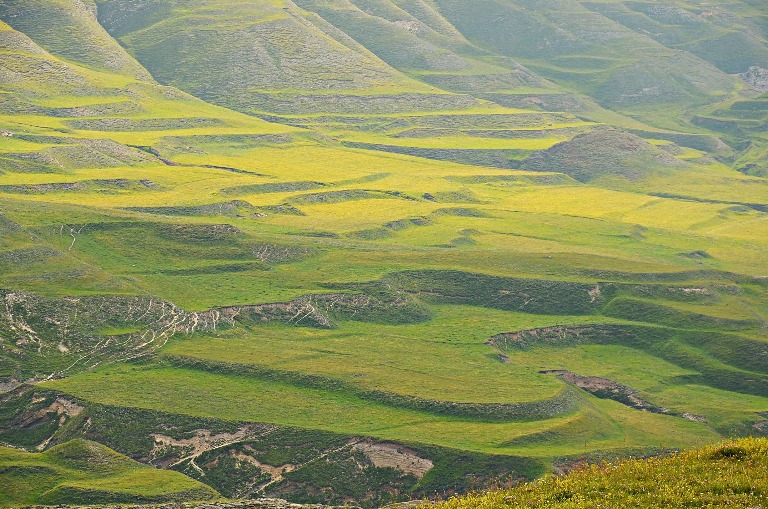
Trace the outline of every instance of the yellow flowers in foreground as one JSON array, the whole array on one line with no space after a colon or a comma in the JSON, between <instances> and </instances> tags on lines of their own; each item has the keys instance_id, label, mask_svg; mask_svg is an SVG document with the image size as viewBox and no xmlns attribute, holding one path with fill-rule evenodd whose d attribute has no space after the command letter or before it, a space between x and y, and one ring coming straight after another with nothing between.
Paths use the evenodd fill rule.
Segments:
<instances>
[{"instance_id":1,"label":"yellow flowers in foreground","mask_svg":"<svg viewBox=\"0 0 768 509\"><path fill-rule=\"evenodd\" d=\"M616 464L591 465L580 468L565 476L551 476L542 480L507 490L485 493L476 493L431 506L435 509L531 508L715 508L722 507L745 508L768 508L768 438L747 438L684 452L676 455L643 460L629 459Z\"/></svg>"}]
</instances>

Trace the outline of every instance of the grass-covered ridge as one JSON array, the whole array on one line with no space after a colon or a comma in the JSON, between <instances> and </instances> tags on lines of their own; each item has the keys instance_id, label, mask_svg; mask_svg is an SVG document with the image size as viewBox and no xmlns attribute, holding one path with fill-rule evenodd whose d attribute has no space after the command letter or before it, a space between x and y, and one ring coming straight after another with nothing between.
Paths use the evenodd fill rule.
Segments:
<instances>
[{"instance_id":1,"label":"grass-covered ridge","mask_svg":"<svg viewBox=\"0 0 768 509\"><path fill-rule=\"evenodd\" d=\"M555 476L507 490L475 494L428 506L443 509L482 508L582 508L603 506L636 508L657 507L763 507L768 499L768 478L764 475L768 464L768 441L764 439L743 439L690 450L668 457L661 457L642 460L630 460L609 464L584 466L564 476Z\"/></svg>"},{"instance_id":2,"label":"grass-covered ridge","mask_svg":"<svg viewBox=\"0 0 768 509\"><path fill-rule=\"evenodd\" d=\"M84 440L76 439L54 447L42 453L29 453L0 446L0 479L4 488L0 491L0 507L16 507L30 505L97 505L121 503L159 503L175 501L195 500L199 501L219 498L219 494L209 487L176 472L162 471L138 463L102 445Z\"/></svg>"}]
</instances>

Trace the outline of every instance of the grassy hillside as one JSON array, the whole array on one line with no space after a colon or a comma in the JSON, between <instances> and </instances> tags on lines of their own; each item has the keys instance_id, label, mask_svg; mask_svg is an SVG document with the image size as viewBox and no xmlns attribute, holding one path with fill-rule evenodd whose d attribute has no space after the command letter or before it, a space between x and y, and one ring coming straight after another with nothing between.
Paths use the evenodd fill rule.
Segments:
<instances>
[{"instance_id":1,"label":"grassy hillside","mask_svg":"<svg viewBox=\"0 0 768 509\"><path fill-rule=\"evenodd\" d=\"M587 182L604 177L616 177L634 181L644 179L658 170L683 166L683 162L636 136L619 131L593 131L530 157L524 163L524 168L542 171L561 171L581 182Z\"/></svg>"},{"instance_id":2,"label":"grassy hillside","mask_svg":"<svg viewBox=\"0 0 768 509\"><path fill-rule=\"evenodd\" d=\"M436 0L436 4L444 16L461 31L463 35L485 49L515 58L535 71L557 83L572 87L597 99L601 104L619 108L640 104L669 103L687 104L706 101L716 101L717 96L734 91L736 84L726 73L744 72L748 66L727 58L721 45L715 54L701 39L701 24L707 28L714 39L727 34L728 30L720 27L702 12L701 7L689 5L658 7L649 2L606 2L594 3L565 0L557 3L557 9L524 1L504 2L486 1L470 4L449 0ZM755 65L765 64L765 39L756 34L754 38L733 43L755 49L744 57ZM741 71L730 69L726 72L703 60L696 53L706 54L717 61L719 55ZM687 32L679 27L681 18L697 28ZM741 11L738 21L745 25L751 22ZM663 37L663 31L672 31L679 40ZM489 29L484 19L502 20ZM700 44L701 51L681 52L681 48L692 49ZM639 20L655 26L649 30Z\"/></svg>"},{"instance_id":3,"label":"grassy hillside","mask_svg":"<svg viewBox=\"0 0 768 509\"><path fill-rule=\"evenodd\" d=\"M230 496L287 496L290 500L374 505L540 474L560 464L712 443L724 437L765 434L768 403L768 191L759 68L763 66L765 8L735 1L706 11L682 1L663 9L645 2L557 2L557 10L528 2L376 1L182 2L36 0L36 15L15 1L0 6L0 398L0 442L32 450L87 436L144 462L186 473ZM687 24L700 24L716 42L734 31L744 61L721 62Z\"/></svg>"},{"instance_id":4,"label":"grassy hillside","mask_svg":"<svg viewBox=\"0 0 768 509\"><path fill-rule=\"evenodd\" d=\"M211 500L220 496L207 486L175 472L159 470L138 463L99 444L83 440L74 440L40 453L29 453L0 446L0 477L3 487L0 491L0 507L16 507L30 505L85 505L127 503L158 503L189 500Z\"/></svg>"},{"instance_id":5,"label":"grassy hillside","mask_svg":"<svg viewBox=\"0 0 768 509\"><path fill-rule=\"evenodd\" d=\"M504 491L467 496L429 507L450 508L518 507L577 508L603 505L637 508L652 507L726 507L731 505L741 507L762 507L768 498L768 489L765 476L754 474L764 471L768 454L766 439L746 439L688 451L673 456L643 460L632 460L611 464L587 466L562 477L551 477L541 481Z\"/></svg>"},{"instance_id":6,"label":"grassy hillside","mask_svg":"<svg viewBox=\"0 0 768 509\"><path fill-rule=\"evenodd\" d=\"M91 0L62 1L58 0L42 0L30 2L12 1L3 2L0 8L0 19L4 20L16 30L26 34L51 53L68 61L103 71L113 72L152 82L151 76L142 66L126 53L96 20L96 8ZM50 26L56 26L57 30L51 30Z\"/></svg>"},{"instance_id":7,"label":"grassy hillside","mask_svg":"<svg viewBox=\"0 0 768 509\"><path fill-rule=\"evenodd\" d=\"M695 149L698 145L690 135L709 131L721 137L720 121L705 121L711 109L720 110L734 101L749 100L762 85L760 70L768 67L768 44L760 26L760 10L741 1L708 9L683 1L662 8L646 2L559 2L555 8L535 6L527 2L398 2L393 0L330 2L312 0L227 4L226 9L212 0L179 6L166 2L135 3L131 0L97 1L97 19L159 80L217 104L266 116L277 122L311 127L355 147L486 166L514 168L534 150L550 147L583 131L585 119L641 130L646 138L671 140ZM555 115L521 120L531 130L504 129L478 116L458 129L442 122L430 129L392 113L467 111L475 113L511 113L498 107L575 113L579 118ZM738 167L753 168L763 149L731 144L743 158ZM490 30L486 19L496 20Z\"/></svg>"},{"instance_id":8,"label":"grassy hillside","mask_svg":"<svg viewBox=\"0 0 768 509\"><path fill-rule=\"evenodd\" d=\"M160 82L179 87L207 100L244 111L292 109L310 110L336 103L344 110L358 110L378 95L383 107L430 107L430 101L440 106L473 105L473 98L432 93L427 86L405 77L321 18L298 8L293 2L212 2L205 0L193 3L143 2L105 0L98 2L100 20L150 71Z\"/></svg>"}]
</instances>

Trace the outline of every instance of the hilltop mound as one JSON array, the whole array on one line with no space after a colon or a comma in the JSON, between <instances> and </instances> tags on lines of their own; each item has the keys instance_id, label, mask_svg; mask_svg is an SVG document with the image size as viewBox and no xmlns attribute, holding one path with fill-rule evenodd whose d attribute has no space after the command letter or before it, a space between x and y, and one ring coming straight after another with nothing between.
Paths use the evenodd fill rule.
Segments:
<instances>
[{"instance_id":1,"label":"hilltop mound","mask_svg":"<svg viewBox=\"0 0 768 509\"><path fill-rule=\"evenodd\" d=\"M679 166L683 163L637 136L623 131L612 129L601 129L576 136L572 140L560 143L546 150L534 154L523 163L523 168L528 170L564 173L583 183L592 181L602 177L622 177L632 181L640 180L661 169Z\"/></svg>"},{"instance_id":2,"label":"hilltop mound","mask_svg":"<svg viewBox=\"0 0 768 509\"><path fill-rule=\"evenodd\" d=\"M138 463L98 443L78 439L57 446L44 453L36 454L0 447L0 484L4 489L0 491L0 506L17 506L29 504L79 504L152 503L192 500L209 500L219 497L214 490L177 472L158 470Z\"/></svg>"},{"instance_id":3,"label":"hilltop mound","mask_svg":"<svg viewBox=\"0 0 768 509\"><path fill-rule=\"evenodd\" d=\"M563 477L552 477L514 489L453 499L445 503L435 505L433 509L459 509L479 507L510 508L561 508L612 507L638 508L657 507L764 507L768 499L768 439L744 439L690 451L675 456L645 460L629 460L613 465L588 466Z\"/></svg>"}]
</instances>

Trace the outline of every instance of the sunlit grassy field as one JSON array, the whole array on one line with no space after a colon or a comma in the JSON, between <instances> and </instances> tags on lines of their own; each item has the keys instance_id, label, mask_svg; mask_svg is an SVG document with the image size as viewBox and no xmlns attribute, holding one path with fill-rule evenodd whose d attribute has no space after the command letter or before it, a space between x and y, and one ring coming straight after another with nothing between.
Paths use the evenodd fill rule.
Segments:
<instances>
[{"instance_id":1,"label":"sunlit grassy field","mask_svg":"<svg viewBox=\"0 0 768 509\"><path fill-rule=\"evenodd\" d=\"M152 145L178 166L153 162L108 168L63 168L56 173L7 173L0 178L7 217L61 254L34 276L9 266L5 276L22 288L57 295L102 288L119 287L121 293L153 294L189 310L289 301L310 293L333 293L337 284L366 284L405 270L442 269L594 285L602 281L642 281L647 273L658 274L657 291L671 286L703 288L708 298L668 300L652 294L644 299L669 311L711 317L714 328L729 328L717 320L742 319L747 337L764 342L764 289L745 286L766 267L762 236L746 234L762 223L760 211L733 211L733 205L682 200L589 185L532 172L492 169L326 145L293 131L236 119L229 126L206 131L109 132L109 138L124 144ZM736 369L694 346L688 357L674 356L660 346L638 348L632 344L545 346L501 354L486 342L495 334L545 327L646 322L664 324L660 317L637 317L605 311L563 316L440 301L425 289L412 294L430 308L430 319L419 323L393 324L340 320L331 331L275 324L255 324L171 342L154 362L138 368L120 364L45 385L88 400L195 415L270 422L498 453L550 458L598 450L653 446L685 446L710 441L721 431L747 428L768 401L760 390L744 394L688 383L704 365L726 372ZM570 404L550 417L494 423L367 399L370 391L441 402L492 405L543 403L567 394ZM609 379L638 391L640 396L676 414L656 415L578 393L546 370L562 370ZM284 259L258 258L265 244L297 248L301 254ZM47 150L50 145L14 141L8 152ZM669 179L658 183L671 194L698 195L683 178L678 192L669 188ZM327 382L327 387L307 386L291 376L311 375ZM760 201L760 194L745 194L762 180L743 184L742 200ZM739 404L710 405L711 390ZM60 280L77 266L80 276L64 283ZM106 134L81 130L74 140ZM215 224L230 224L233 228L213 234ZM706 416L699 421L678 417L684 413ZM728 271L745 274L733 280ZM263 138L277 133L288 138Z\"/></svg>"}]
</instances>

